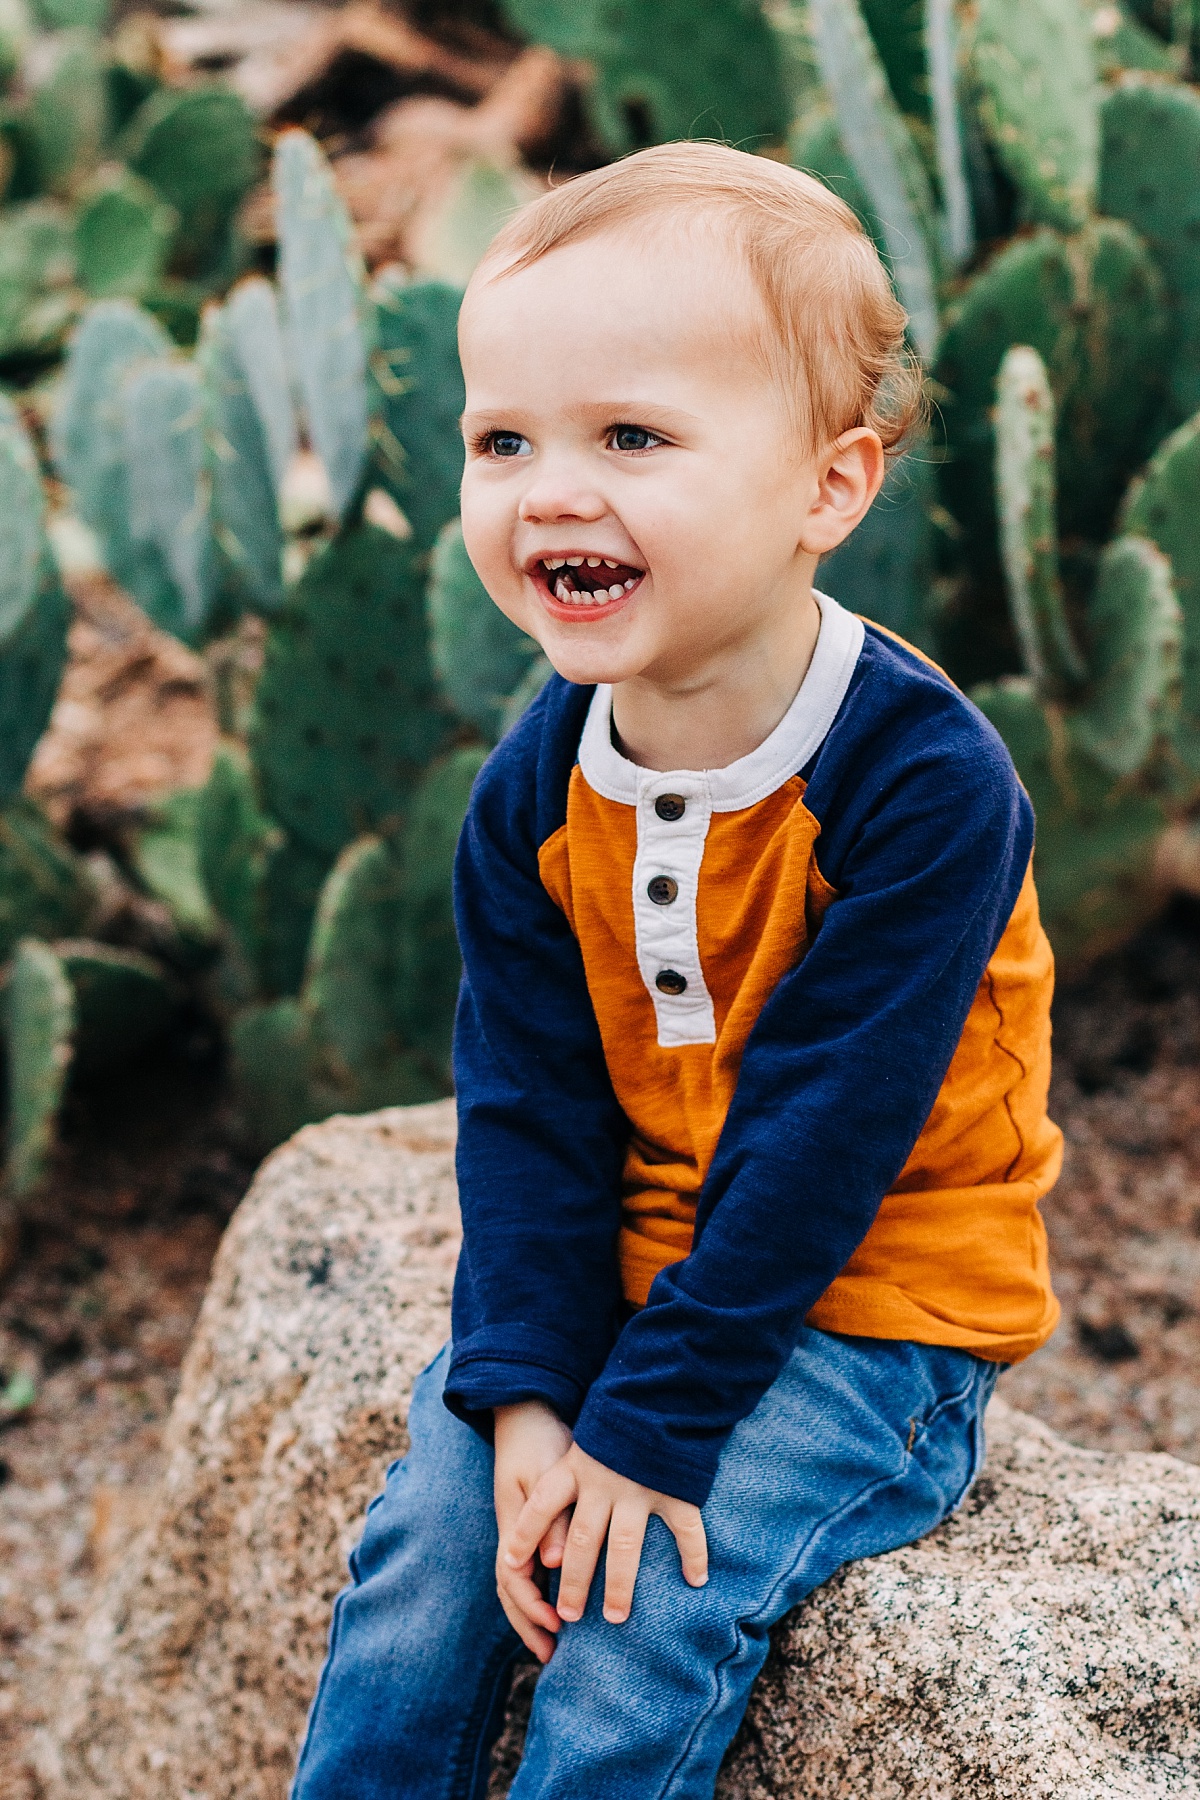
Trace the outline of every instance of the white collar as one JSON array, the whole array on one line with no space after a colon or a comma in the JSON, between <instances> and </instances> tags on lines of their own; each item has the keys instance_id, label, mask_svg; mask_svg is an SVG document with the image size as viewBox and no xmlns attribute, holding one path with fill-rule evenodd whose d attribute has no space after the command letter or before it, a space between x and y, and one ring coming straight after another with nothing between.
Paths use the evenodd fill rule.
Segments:
<instances>
[{"instance_id":1,"label":"white collar","mask_svg":"<svg viewBox=\"0 0 1200 1800\"><path fill-rule=\"evenodd\" d=\"M823 743L841 705L860 654L865 636L863 622L826 595L815 593L821 612L821 624L811 663L794 701L776 728L758 748L724 768L703 772L714 812L731 812L757 804L803 768ZM667 773L643 769L622 756L611 741L612 689L605 683L596 688L581 737L578 762L589 787L606 799L636 806L642 788L648 783L669 785ZM673 771L673 775L696 774L691 771Z\"/></svg>"}]
</instances>

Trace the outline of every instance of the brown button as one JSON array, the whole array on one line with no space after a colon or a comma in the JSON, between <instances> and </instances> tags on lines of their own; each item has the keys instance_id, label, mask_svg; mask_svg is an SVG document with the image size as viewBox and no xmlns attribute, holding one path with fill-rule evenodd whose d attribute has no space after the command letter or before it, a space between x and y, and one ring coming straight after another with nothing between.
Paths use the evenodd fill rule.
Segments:
<instances>
[{"instance_id":1,"label":"brown button","mask_svg":"<svg viewBox=\"0 0 1200 1800\"><path fill-rule=\"evenodd\" d=\"M685 797L675 794L662 794L655 800L655 810L660 819L669 822L675 822L684 816L686 805Z\"/></svg>"},{"instance_id":2,"label":"brown button","mask_svg":"<svg viewBox=\"0 0 1200 1800\"><path fill-rule=\"evenodd\" d=\"M653 878L647 883L647 893L652 902L660 907L670 904L678 897L678 883L672 878L660 875Z\"/></svg>"},{"instance_id":3,"label":"brown button","mask_svg":"<svg viewBox=\"0 0 1200 1800\"><path fill-rule=\"evenodd\" d=\"M676 996L681 994L687 989L687 979L680 973L672 969L662 969L655 978L657 988L665 994Z\"/></svg>"}]
</instances>

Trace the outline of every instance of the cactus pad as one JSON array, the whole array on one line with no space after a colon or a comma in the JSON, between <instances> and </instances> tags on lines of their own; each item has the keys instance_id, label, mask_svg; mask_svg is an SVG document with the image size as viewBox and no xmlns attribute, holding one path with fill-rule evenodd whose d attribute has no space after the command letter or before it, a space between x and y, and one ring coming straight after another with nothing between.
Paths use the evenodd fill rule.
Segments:
<instances>
[{"instance_id":1,"label":"cactus pad","mask_svg":"<svg viewBox=\"0 0 1200 1800\"><path fill-rule=\"evenodd\" d=\"M972 690L971 697L1003 736L1035 808L1037 826L1034 865L1042 917L1062 972L1069 975L1124 939L1155 915L1163 900L1153 874L1154 851L1167 820L1159 801L1137 790L1127 791L1087 757L1071 749L1061 712L1054 704L1040 701L1027 678L1014 678Z\"/></svg>"},{"instance_id":2,"label":"cactus pad","mask_svg":"<svg viewBox=\"0 0 1200 1800\"><path fill-rule=\"evenodd\" d=\"M41 812L28 800L15 800L0 811L0 964L10 955L17 940L27 935L52 938L80 931L93 904L93 890L83 861L59 838Z\"/></svg>"},{"instance_id":3,"label":"cactus pad","mask_svg":"<svg viewBox=\"0 0 1200 1800\"><path fill-rule=\"evenodd\" d=\"M505 0L504 11L519 32L572 58L585 58L597 71L597 83L590 97L598 128L615 151L629 151L648 143L709 136L753 148L784 137L789 119L778 48L760 7L751 0L707 0L702 8L686 0L612 0L580 6L577 0Z\"/></svg>"},{"instance_id":4,"label":"cactus pad","mask_svg":"<svg viewBox=\"0 0 1200 1800\"><path fill-rule=\"evenodd\" d=\"M423 768L447 741L452 724L437 695L426 639L423 570L410 547L375 527L363 525L347 531L313 557L284 610L271 624L259 687L252 743L268 812L310 849L330 858L362 831L400 819Z\"/></svg>"},{"instance_id":5,"label":"cactus pad","mask_svg":"<svg viewBox=\"0 0 1200 1800\"><path fill-rule=\"evenodd\" d=\"M459 715L474 724L489 742L498 741L506 702L539 654L537 643L518 629L491 601L467 555L460 526L456 520L444 528L434 552L428 598L432 660L444 692Z\"/></svg>"},{"instance_id":6,"label":"cactus pad","mask_svg":"<svg viewBox=\"0 0 1200 1800\"><path fill-rule=\"evenodd\" d=\"M264 1151L287 1138L302 1126L323 1116L321 1104L313 1095L310 1076L312 1053L310 1022L296 999L287 999L246 1008L235 1017L231 1025L230 1046L233 1082L247 1134L256 1149Z\"/></svg>"},{"instance_id":7,"label":"cactus pad","mask_svg":"<svg viewBox=\"0 0 1200 1800\"><path fill-rule=\"evenodd\" d=\"M456 516L464 456L459 420L466 399L457 347L457 319L462 293L444 283L380 281L373 290L376 307L376 346L371 359L372 384L375 391L373 429L375 467L407 516L417 547L429 547L443 526Z\"/></svg>"},{"instance_id":8,"label":"cactus pad","mask_svg":"<svg viewBox=\"0 0 1200 1800\"><path fill-rule=\"evenodd\" d=\"M0 807L20 793L31 756L51 716L66 658L70 608L49 551L43 547L36 586L24 613L0 640ZM0 466L0 486L4 482Z\"/></svg>"},{"instance_id":9,"label":"cactus pad","mask_svg":"<svg viewBox=\"0 0 1200 1800\"><path fill-rule=\"evenodd\" d=\"M486 755L481 748L469 747L458 750L431 767L414 798L403 845L404 881L400 918L397 1012L407 1039L448 1073L454 1016L461 977L461 960L455 932L452 901L452 877L455 852L473 784Z\"/></svg>"},{"instance_id":10,"label":"cactus pad","mask_svg":"<svg viewBox=\"0 0 1200 1800\"><path fill-rule=\"evenodd\" d=\"M1074 231L1086 221L1095 194L1099 146L1099 89L1090 16L1078 0L978 0L971 46L972 70L981 90L980 111L995 154L1018 189L1026 219Z\"/></svg>"},{"instance_id":11,"label":"cactus pad","mask_svg":"<svg viewBox=\"0 0 1200 1800\"><path fill-rule=\"evenodd\" d=\"M227 307L206 312L197 359L205 387L204 412L208 433L213 539L221 560L222 588L239 611L248 608L270 613L283 602L283 541L269 441L232 334Z\"/></svg>"},{"instance_id":12,"label":"cactus pad","mask_svg":"<svg viewBox=\"0 0 1200 1800\"><path fill-rule=\"evenodd\" d=\"M326 1063L326 1079L342 1090L348 1103L360 1092L373 1092L402 1048L396 1024L393 994L401 870L392 850L379 838L368 836L351 843L340 855L323 888L314 923L302 999Z\"/></svg>"},{"instance_id":13,"label":"cactus pad","mask_svg":"<svg viewBox=\"0 0 1200 1800\"><path fill-rule=\"evenodd\" d=\"M938 323L934 253L938 237L932 194L916 148L899 112L856 0L809 0L809 14L819 67L834 106L841 140L860 184L880 222L895 286L909 316L909 331L922 357L931 358L937 347Z\"/></svg>"},{"instance_id":14,"label":"cactus pad","mask_svg":"<svg viewBox=\"0 0 1200 1800\"><path fill-rule=\"evenodd\" d=\"M129 164L175 210L180 222L177 241L195 272L216 253L235 209L259 177L262 158L255 120L241 97L227 88L214 86L184 89L164 88L147 97L125 130L121 144Z\"/></svg>"},{"instance_id":15,"label":"cactus pad","mask_svg":"<svg viewBox=\"0 0 1200 1800\"><path fill-rule=\"evenodd\" d=\"M175 603L174 587L159 549L136 542L129 529L130 497L125 457L121 388L127 374L141 362L171 353L170 339L154 319L127 300L102 301L89 310L71 340L57 409L51 422L51 447L58 473L72 491L77 512L99 537L106 566L113 577L153 616L160 616Z\"/></svg>"},{"instance_id":16,"label":"cactus pad","mask_svg":"<svg viewBox=\"0 0 1200 1800\"><path fill-rule=\"evenodd\" d=\"M998 376L995 420L997 505L1001 546L1010 607L1026 671L1042 695L1063 695L1082 684L1086 672L1066 620L1058 569L1054 446L1055 410L1045 366L1034 349L1016 345L1005 354Z\"/></svg>"},{"instance_id":17,"label":"cactus pad","mask_svg":"<svg viewBox=\"0 0 1200 1800\"><path fill-rule=\"evenodd\" d=\"M1168 559L1147 539L1128 536L1115 539L1102 553L1088 610L1089 680L1084 703L1073 715L1070 728L1075 742L1114 777L1127 778L1143 768L1156 744L1165 744L1178 715L1182 620Z\"/></svg>"},{"instance_id":18,"label":"cactus pad","mask_svg":"<svg viewBox=\"0 0 1200 1800\"><path fill-rule=\"evenodd\" d=\"M69 212L56 201L37 200L6 208L0 222L0 356L43 353L58 347L77 313L80 296L75 288L75 250Z\"/></svg>"},{"instance_id":19,"label":"cactus pad","mask_svg":"<svg viewBox=\"0 0 1200 1800\"><path fill-rule=\"evenodd\" d=\"M74 238L80 280L91 296L98 298L143 296L162 276L177 223L175 212L161 201L149 184L124 170L99 176L81 196L75 213Z\"/></svg>"},{"instance_id":20,"label":"cactus pad","mask_svg":"<svg viewBox=\"0 0 1200 1800\"><path fill-rule=\"evenodd\" d=\"M984 549L995 541L992 409L997 375L1005 352L1016 343L1033 347L1044 360L1058 409L1057 448L1059 533L1103 541L1123 486L1144 456L1161 403L1169 352L1169 322L1158 274L1134 234L1118 221L1101 220L1070 240L1046 229L1008 245L971 281L949 318L935 375L948 392L942 404L949 457L942 479L946 503L969 537Z\"/></svg>"},{"instance_id":21,"label":"cactus pad","mask_svg":"<svg viewBox=\"0 0 1200 1800\"><path fill-rule=\"evenodd\" d=\"M285 837L267 847L263 894L263 939L261 961L261 981L268 995L296 995L302 983L313 922L321 891L333 858L312 850L296 839Z\"/></svg>"},{"instance_id":22,"label":"cactus pad","mask_svg":"<svg viewBox=\"0 0 1200 1800\"><path fill-rule=\"evenodd\" d=\"M348 214L337 192L329 166L314 140L302 131L289 130L278 141L273 170L279 244L279 274L289 332L295 347L296 374L303 395L313 447L326 467L335 515L342 520L359 489L367 459L369 412L367 373L369 317L361 264Z\"/></svg>"},{"instance_id":23,"label":"cactus pad","mask_svg":"<svg viewBox=\"0 0 1200 1800\"><path fill-rule=\"evenodd\" d=\"M85 30L65 32L42 46L50 52L48 64L30 95L27 116L35 151L41 189L69 198L81 179L99 162L109 128L107 82L102 49L93 34Z\"/></svg>"},{"instance_id":24,"label":"cactus pad","mask_svg":"<svg viewBox=\"0 0 1200 1800\"><path fill-rule=\"evenodd\" d=\"M275 492L280 491L297 446L297 426L274 287L261 277L251 277L236 285L226 300L224 311L231 346L237 358L265 436Z\"/></svg>"},{"instance_id":25,"label":"cactus pad","mask_svg":"<svg viewBox=\"0 0 1200 1800\"><path fill-rule=\"evenodd\" d=\"M58 941L53 948L75 995L75 1067L82 1073L103 1072L134 1060L164 1035L176 1013L180 996L158 963L138 952L83 940Z\"/></svg>"},{"instance_id":26,"label":"cactus pad","mask_svg":"<svg viewBox=\"0 0 1200 1800\"><path fill-rule=\"evenodd\" d=\"M179 789L157 801L135 838L130 855L133 870L148 893L166 907L185 947L195 950L210 950L217 936L217 925L200 873L198 842L199 789Z\"/></svg>"},{"instance_id":27,"label":"cactus pad","mask_svg":"<svg viewBox=\"0 0 1200 1800\"><path fill-rule=\"evenodd\" d=\"M1200 531L1197 518L1197 497L1200 493L1200 418L1199 414L1172 434L1155 454L1143 478L1132 487L1122 510L1121 525L1124 532L1150 539L1170 559L1173 584L1183 615L1181 712L1174 743L1180 763L1176 778L1185 799L1194 799L1200 780Z\"/></svg>"},{"instance_id":28,"label":"cactus pad","mask_svg":"<svg viewBox=\"0 0 1200 1800\"><path fill-rule=\"evenodd\" d=\"M120 401L129 497L129 529L133 540L158 552L170 573L175 592L160 596L152 616L156 623L191 643L202 638L216 594L217 568L209 504L210 487L206 439L207 414L201 373L192 363L156 361L133 368L121 386Z\"/></svg>"},{"instance_id":29,"label":"cactus pad","mask_svg":"<svg viewBox=\"0 0 1200 1800\"><path fill-rule=\"evenodd\" d=\"M257 976L262 965L265 927L265 885L269 855L281 842L281 832L261 813L249 761L238 745L222 744L216 754L210 776L197 801L196 836L199 871L209 902L232 936L247 979Z\"/></svg>"},{"instance_id":30,"label":"cactus pad","mask_svg":"<svg viewBox=\"0 0 1200 1800\"><path fill-rule=\"evenodd\" d=\"M1200 179L1200 94L1187 86L1149 84L1117 87L1107 95L1102 111L1102 143L1099 202L1103 212L1128 221L1147 240L1179 308L1178 340L1171 370L1170 401L1175 422L1187 418L1200 407Z\"/></svg>"},{"instance_id":31,"label":"cactus pad","mask_svg":"<svg viewBox=\"0 0 1200 1800\"><path fill-rule=\"evenodd\" d=\"M42 1181L54 1144L55 1124L71 1063L75 1014L74 995L61 961L48 945L27 937L16 947L3 994L3 1018L7 1052L8 1109L7 1179L10 1189L18 1199L28 1197Z\"/></svg>"}]
</instances>

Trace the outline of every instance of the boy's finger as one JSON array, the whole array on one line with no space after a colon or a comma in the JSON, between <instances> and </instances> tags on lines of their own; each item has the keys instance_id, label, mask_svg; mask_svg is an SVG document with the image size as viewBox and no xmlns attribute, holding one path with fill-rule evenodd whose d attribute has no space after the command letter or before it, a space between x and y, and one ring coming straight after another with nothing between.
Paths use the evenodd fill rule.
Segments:
<instances>
[{"instance_id":1,"label":"boy's finger","mask_svg":"<svg viewBox=\"0 0 1200 1800\"><path fill-rule=\"evenodd\" d=\"M532 1624L501 1590L499 1595L501 1606L514 1630L525 1645L537 1658L540 1663L546 1664L553 1653L556 1641L552 1635Z\"/></svg>"},{"instance_id":2,"label":"boy's finger","mask_svg":"<svg viewBox=\"0 0 1200 1800\"><path fill-rule=\"evenodd\" d=\"M539 1555L544 1568L560 1567L565 1547L570 1514L563 1512L554 1520L539 1547Z\"/></svg>"},{"instance_id":3,"label":"boy's finger","mask_svg":"<svg viewBox=\"0 0 1200 1800\"><path fill-rule=\"evenodd\" d=\"M609 1528L606 1564L606 1579L603 1615L609 1623L622 1624L629 1616L645 1533L648 1514L639 1508L625 1509L618 1507L614 1511Z\"/></svg>"},{"instance_id":4,"label":"boy's finger","mask_svg":"<svg viewBox=\"0 0 1200 1800\"><path fill-rule=\"evenodd\" d=\"M497 1588L502 1600L506 1600L519 1609L528 1620L556 1633L561 1623L554 1607L548 1602L533 1578L531 1566L523 1571L514 1571L501 1566L497 1571Z\"/></svg>"},{"instance_id":5,"label":"boy's finger","mask_svg":"<svg viewBox=\"0 0 1200 1800\"><path fill-rule=\"evenodd\" d=\"M532 1558L540 1542L557 1516L572 1504L576 1496L576 1481L569 1466L561 1461L545 1473L536 1485L522 1509L502 1552L509 1566L519 1568Z\"/></svg>"},{"instance_id":6,"label":"boy's finger","mask_svg":"<svg viewBox=\"0 0 1200 1800\"><path fill-rule=\"evenodd\" d=\"M609 1506L606 1500L593 1500L588 1507L583 1502L576 1506L567 1534L556 1606L561 1619L572 1622L582 1617L609 1521Z\"/></svg>"},{"instance_id":7,"label":"boy's finger","mask_svg":"<svg viewBox=\"0 0 1200 1800\"><path fill-rule=\"evenodd\" d=\"M687 1584L698 1587L706 1584L708 1577L708 1556L706 1535L701 1514L697 1507L683 1502L674 1502L671 1506L664 1508L662 1516L675 1537L680 1554L683 1575Z\"/></svg>"}]
</instances>

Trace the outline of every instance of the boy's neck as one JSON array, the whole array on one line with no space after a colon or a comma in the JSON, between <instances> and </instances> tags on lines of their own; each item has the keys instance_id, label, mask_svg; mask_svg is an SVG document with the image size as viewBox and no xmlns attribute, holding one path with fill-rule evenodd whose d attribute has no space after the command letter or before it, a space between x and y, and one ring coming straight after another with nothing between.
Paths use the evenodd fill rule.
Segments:
<instances>
[{"instance_id":1,"label":"boy's neck","mask_svg":"<svg viewBox=\"0 0 1200 1800\"><path fill-rule=\"evenodd\" d=\"M632 762L655 771L720 769L753 752L771 735L791 706L807 673L820 632L821 612L810 588L804 605L791 608L772 631L759 633L751 643L739 643L677 680L663 681L641 676L613 685L613 730L618 749Z\"/></svg>"}]
</instances>

